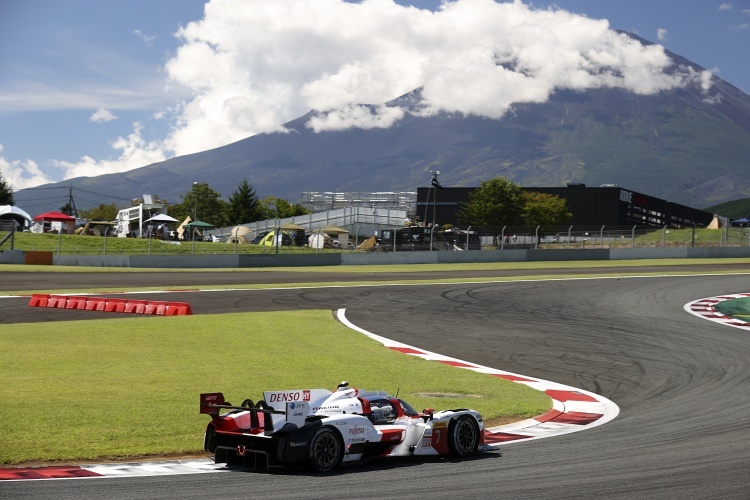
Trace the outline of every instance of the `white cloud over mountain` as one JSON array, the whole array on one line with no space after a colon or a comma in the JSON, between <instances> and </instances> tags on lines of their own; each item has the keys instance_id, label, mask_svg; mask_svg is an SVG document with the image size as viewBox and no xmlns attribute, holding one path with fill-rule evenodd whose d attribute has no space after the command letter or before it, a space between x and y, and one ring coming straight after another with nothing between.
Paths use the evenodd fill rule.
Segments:
<instances>
[{"instance_id":1,"label":"white cloud over mountain","mask_svg":"<svg viewBox=\"0 0 750 500\"><path fill-rule=\"evenodd\" d=\"M52 182L52 180L43 173L35 162L31 160L19 161L21 160L9 160L2 156L0 156L0 172L4 181L15 190L22 189ZM3 145L0 143L0 154L3 152Z\"/></svg>"},{"instance_id":2,"label":"white cloud over mountain","mask_svg":"<svg viewBox=\"0 0 750 500\"><path fill-rule=\"evenodd\" d=\"M181 29L177 35L184 41L177 54L165 65L171 78L194 91L168 143L177 155L203 150L259 133L279 131L282 123L314 109L325 113L308 124L316 130L391 126L404 111L364 112L359 103L380 104L421 86L425 114L445 111L500 118L517 102L544 102L557 89L616 87L647 94L683 85L690 72L668 75L664 71L671 63L661 45L643 46L626 36L610 30L607 21L595 20L560 10L535 10L520 2L498 3L491 0L461 0L444 4L438 13L400 6L389 0L366 0L359 4L335 0L257 1L247 5L226 0L213 0L207 5L204 18Z\"/></svg>"}]
</instances>

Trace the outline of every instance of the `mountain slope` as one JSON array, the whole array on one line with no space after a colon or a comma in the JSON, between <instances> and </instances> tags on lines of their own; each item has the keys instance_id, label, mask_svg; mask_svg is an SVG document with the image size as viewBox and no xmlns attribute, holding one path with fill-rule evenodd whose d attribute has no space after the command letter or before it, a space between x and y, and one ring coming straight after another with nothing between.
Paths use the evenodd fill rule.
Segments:
<instances>
[{"instance_id":1,"label":"mountain slope","mask_svg":"<svg viewBox=\"0 0 750 500\"><path fill-rule=\"evenodd\" d=\"M87 190L87 203L112 202L112 196L127 200L148 192L174 202L191 189L193 181L206 182L227 198L241 179L247 177L260 196L273 195L296 202L305 191L410 191L429 184L431 170L441 170L440 182L447 186L476 186L482 181L502 175L523 186L562 186L571 181L591 185L612 184L699 208L750 196L750 97L717 77L708 95L696 86L645 96L614 89L599 89L583 92L559 91L545 104L518 104L513 112L501 120L446 114L424 118L408 114L390 129L378 129L315 133L305 126L312 113L285 124L290 133L257 135L220 148L175 158L128 172L73 180L73 187ZM15 192L16 203L37 213L60 206L40 206L33 189ZM419 89L388 104L408 107L419 101ZM677 64L703 69L676 55L670 54ZM56 185L70 186L71 180Z\"/></svg>"}]
</instances>

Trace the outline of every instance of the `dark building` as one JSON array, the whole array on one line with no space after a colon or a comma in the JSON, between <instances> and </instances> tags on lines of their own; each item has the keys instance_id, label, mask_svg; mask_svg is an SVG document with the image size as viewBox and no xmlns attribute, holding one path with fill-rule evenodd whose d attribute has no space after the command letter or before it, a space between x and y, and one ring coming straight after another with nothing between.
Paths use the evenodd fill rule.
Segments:
<instances>
[{"instance_id":1,"label":"dark building","mask_svg":"<svg viewBox=\"0 0 750 500\"><path fill-rule=\"evenodd\" d=\"M556 195L566 200L567 206L572 215L569 225L578 226L619 226L623 227L642 226L680 228L696 226L704 227L712 221L714 214L618 187L586 187L582 185L570 185L566 187L537 187L521 188L524 190ZM431 223L436 220L439 225L447 224L459 225L456 216L461 204L469 201L469 196L477 188L448 188L420 187L417 191L417 211L415 215Z\"/></svg>"}]
</instances>

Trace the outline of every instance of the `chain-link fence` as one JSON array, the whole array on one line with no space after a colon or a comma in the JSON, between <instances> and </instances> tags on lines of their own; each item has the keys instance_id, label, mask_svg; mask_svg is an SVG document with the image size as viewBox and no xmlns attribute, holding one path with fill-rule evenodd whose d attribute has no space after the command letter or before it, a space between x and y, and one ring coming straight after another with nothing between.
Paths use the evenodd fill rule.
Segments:
<instances>
[{"instance_id":1,"label":"chain-link fence","mask_svg":"<svg viewBox=\"0 0 750 500\"><path fill-rule=\"evenodd\" d=\"M750 246L750 229L725 227L720 229L690 228L672 228L666 227L658 228L638 226L626 227L603 226L599 227L548 227L539 226L535 227L507 227L478 230L483 248L505 249L520 248L549 249L620 248L698 247L741 246Z\"/></svg>"},{"instance_id":2,"label":"chain-link fence","mask_svg":"<svg viewBox=\"0 0 750 500\"><path fill-rule=\"evenodd\" d=\"M384 231L378 241L380 251L440 250L467 250L560 249L585 249L693 247L750 247L750 228L734 228L726 227L718 229L692 228L658 228L637 226L625 227L604 226L596 227L542 227L505 226L501 227L471 229L443 228L431 233L430 228L418 228L410 227Z\"/></svg>"},{"instance_id":3,"label":"chain-link fence","mask_svg":"<svg viewBox=\"0 0 750 500\"><path fill-rule=\"evenodd\" d=\"M488 228L441 228L434 231L427 227L381 227L368 231L359 227L342 238L338 235L326 236L324 244L314 246L306 243L308 234L298 241L287 238L268 244L250 244L224 238L221 242L191 241L177 242L146 238L123 238L100 236L20 233L12 231L13 225L2 222L0 226L0 250L51 251L59 255L168 255L297 254L341 252L464 251L531 249L539 250L556 249L672 248L679 247L750 247L750 228L725 227L720 229L690 228L602 227L527 227L511 226ZM251 241L254 233L249 233L246 241Z\"/></svg>"}]
</instances>

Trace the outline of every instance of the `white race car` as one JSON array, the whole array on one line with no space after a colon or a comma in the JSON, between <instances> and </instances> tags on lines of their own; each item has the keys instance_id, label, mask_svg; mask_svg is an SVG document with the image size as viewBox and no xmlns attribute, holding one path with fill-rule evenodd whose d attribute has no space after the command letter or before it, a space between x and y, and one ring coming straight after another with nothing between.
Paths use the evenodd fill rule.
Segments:
<instances>
[{"instance_id":1,"label":"white race car","mask_svg":"<svg viewBox=\"0 0 750 500\"><path fill-rule=\"evenodd\" d=\"M323 388L263 392L264 399L255 404L246 399L239 407L226 402L222 393L200 394L200 412L211 416L212 420L207 427L204 440L204 450L215 454L215 462L253 468L267 468L273 465L305 465L314 471L327 472L344 463L363 461L375 457L422 456L446 456L464 457L478 451L484 443L484 424L480 413L469 409L437 410L427 409L420 413L402 400L379 391L364 391L348 387L348 383L342 382L334 393Z\"/></svg>"}]
</instances>

